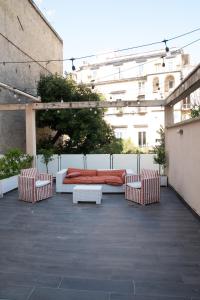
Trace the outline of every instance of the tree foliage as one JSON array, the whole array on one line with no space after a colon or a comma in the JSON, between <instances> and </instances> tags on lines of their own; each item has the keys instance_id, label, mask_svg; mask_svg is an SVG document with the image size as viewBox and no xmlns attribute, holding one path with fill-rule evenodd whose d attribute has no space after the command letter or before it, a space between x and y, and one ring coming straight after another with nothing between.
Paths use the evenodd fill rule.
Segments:
<instances>
[{"instance_id":1,"label":"tree foliage","mask_svg":"<svg viewBox=\"0 0 200 300\"><path fill-rule=\"evenodd\" d=\"M164 129L161 125L160 128L158 131L158 132L160 136L160 141L159 145L158 145L154 147L154 151L156 155L154 156L154 160L158 165L159 163L159 171L161 174L161 168L163 168L163 170L166 166L166 161L165 144L165 134Z\"/></svg>"},{"instance_id":2,"label":"tree foliage","mask_svg":"<svg viewBox=\"0 0 200 300\"><path fill-rule=\"evenodd\" d=\"M85 109L68 109L43 111L37 112L37 126L41 128L47 126L56 132L53 137L48 137L46 141L41 141L43 149L46 144L51 145L59 153L115 153L120 153L122 150L122 145L121 141L115 138L113 130L103 119L104 113L103 109L94 108L92 109L87 108ZM57 102L64 101L62 102L79 101L100 101L101 97L100 95L91 91L92 90L84 85L78 85L70 79L66 79L57 75L51 75L46 77L42 76L38 84L38 95L40 95L43 102ZM65 135L65 142L59 140Z\"/></svg>"},{"instance_id":3,"label":"tree foliage","mask_svg":"<svg viewBox=\"0 0 200 300\"><path fill-rule=\"evenodd\" d=\"M191 117L194 118L199 117L200 115L200 106L194 106L191 110Z\"/></svg>"}]
</instances>

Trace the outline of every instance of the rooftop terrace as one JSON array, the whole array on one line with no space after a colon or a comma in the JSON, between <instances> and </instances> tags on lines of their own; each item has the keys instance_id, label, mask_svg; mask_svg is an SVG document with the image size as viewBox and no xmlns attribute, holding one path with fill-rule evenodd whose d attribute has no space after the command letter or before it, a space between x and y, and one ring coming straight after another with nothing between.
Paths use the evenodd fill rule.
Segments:
<instances>
[{"instance_id":1,"label":"rooftop terrace","mask_svg":"<svg viewBox=\"0 0 200 300\"><path fill-rule=\"evenodd\" d=\"M125 200L123 194L103 195L102 205L82 203L75 206L72 202L72 194L56 194L53 198L39 202L34 205L17 200L18 192L15 190L4 195L0 202L0 298L11 300L80 300L128 300L132 299L139 300L200 300L200 222L185 205L181 202L170 188L162 188L160 204L154 204L144 207Z\"/></svg>"}]
</instances>

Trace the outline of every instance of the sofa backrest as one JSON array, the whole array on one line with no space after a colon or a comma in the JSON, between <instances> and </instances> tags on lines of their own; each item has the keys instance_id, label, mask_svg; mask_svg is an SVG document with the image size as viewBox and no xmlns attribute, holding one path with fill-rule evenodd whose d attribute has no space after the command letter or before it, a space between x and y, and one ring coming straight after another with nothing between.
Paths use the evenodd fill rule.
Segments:
<instances>
[{"instance_id":1,"label":"sofa backrest","mask_svg":"<svg viewBox=\"0 0 200 300\"><path fill-rule=\"evenodd\" d=\"M67 171L67 175L75 172L79 172L80 174L80 176L97 176L97 171L95 170L84 169L72 168L68 168Z\"/></svg>"},{"instance_id":2,"label":"sofa backrest","mask_svg":"<svg viewBox=\"0 0 200 300\"><path fill-rule=\"evenodd\" d=\"M97 170L97 176L117 176L122 178L124 174L125 175L126 174L126 170Z\"/></svg>"}]
</instances>

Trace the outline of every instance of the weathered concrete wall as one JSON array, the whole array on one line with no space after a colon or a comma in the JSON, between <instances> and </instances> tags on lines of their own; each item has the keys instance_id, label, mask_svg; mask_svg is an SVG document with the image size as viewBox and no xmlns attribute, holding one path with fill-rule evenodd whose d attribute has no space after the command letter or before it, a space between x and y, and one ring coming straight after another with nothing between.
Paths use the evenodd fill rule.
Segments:
<instances>
[{"instance_id":1,"label":"weathered concrete wall","mask_svg":"<svg viewBox=\"0 0 200 300\"><path fill-rule=\"evenodd\" d=\"M1 47L0 56L0 61L2 62L17 61L15 62L36 60L63 59L63 46L62 41L58 35L49 24L31 0L0 0L0 43ZM31 94L36 95L36 86L41 74L55 73L62 74L63 70L63 66L62 62L57 62L43 63L35 62L33 63L0 64L0 82L10 85ZM25 150L25 116L24 112L0 112L0 154L9 148L14 147L19 147ZM12 93L2 89L0 93L0 103L12 103L17 101ZM20 97L20 101L25 101L25 98Z\"/></svg>"},{"instance_id":2,"label":"weathered concrete wall","mask_svg":"<svg viewBox=\"0 0 200 300\"><path fill-rule=\"evenodd\" d=\"M196 120L194 119L179 123L171 127L166 129L166 149L168 157L168 176L169 184L176 190L198 215L200 215L200 117ZM181 135L179 129L183 130Z\"/></svg>"}]
</instances>

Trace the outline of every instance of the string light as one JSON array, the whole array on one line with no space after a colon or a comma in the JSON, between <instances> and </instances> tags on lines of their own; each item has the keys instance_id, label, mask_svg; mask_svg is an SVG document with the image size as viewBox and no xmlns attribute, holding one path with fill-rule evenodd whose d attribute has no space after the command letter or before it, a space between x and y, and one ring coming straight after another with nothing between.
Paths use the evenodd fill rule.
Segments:
<instances>
[{"instance_id":1,"label":"string light","mask_svg":"<svg viewBox=\"0 0 200 300\"><path fill-rule=\"evenodd\" d=\"M0 35L6 39L6 40L31 59L32 60L22 61L0 61L0 64L3 64L5 67L5 64L26 63L47 63L54 62L71 61L72 63L72 70L75 71L74 61L77 60L88 58L96 57L97 55L97 54L93 54L74 58L58 59L38 60L33 59L26 53L21 49L5 36L1 33L0 34ZM166 52L169 52L169 47L167 46L167 42L177 39L184 36L189 35L200 30L200 27L198 28L173 37L171 38L165 39L161 41L157 41L150 43L139 45L121 49L106 52L98 53L98 55L99 56L111 53L115 53L119 52L126 51L134 49L141 48L158 44L165 43L165 48ZM50 71L43 66L41 64L41 67L45 68L49 73Z\"/></svg>"},{"instance_id":2,"label":"string light","mask_svg":"<svg viewBox=\"0 0 200 300\"><path fill-rule=\"evenodd\" d=\"M76 69L74 63L75 58L72 58L70 59L72 63L72 71L75 71Z\"/></svg>"},{"instance_id":3,"label":"string light","mask_svg":"<svg viewBox=\"0 0 200 300\"><path fill-rule=\"evenodd\" d=\"M163 61L162 63L162 67L166 67L165 66L164 56L161 57Z\"/></svg>"},{"instance_id":4,"label":"string light","mask_svg":"<svg viewBox=\"0 0 200 300\"><path fill-rule=\"evenodd\" d=\"M169 47L167 45L168 40L164 39L165 40L161 41L165 43L165 51L168 52L169 52Z\"/></svg>"},{"instance_id":5,"label":"string light","mask_svg":"<svg viewBox=\"0 0 200 300\"><path fill-rule=\"evenodd\" d=\"M94 85L95 80L91 80L91 88L94 89L95 87L95 83Z\"/></svg>"}]
</instances>

